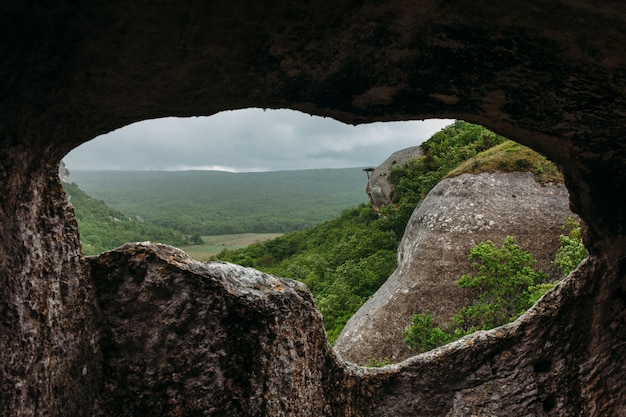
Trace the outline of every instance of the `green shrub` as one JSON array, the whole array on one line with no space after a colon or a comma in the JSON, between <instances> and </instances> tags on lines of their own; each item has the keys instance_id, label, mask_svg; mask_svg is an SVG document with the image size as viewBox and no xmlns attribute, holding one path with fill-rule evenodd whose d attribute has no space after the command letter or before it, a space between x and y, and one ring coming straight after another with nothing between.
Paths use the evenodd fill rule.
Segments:
<instances>
[{"instance_id":1,"label":"green shrub","mask_svg":"<svg viewBox=\"0 0 626 417\"><path fill-rule=\"evenodd\" d=\"M584 245L581 234L581 224L576 218L568 218L566 224L563 228L565 229L569 227L570 230L568 235L560 234L560 247L556 255L556 259L552 264L559 267L564 275L567 276L588 256L588 252Z\"/></svg>"},{"instance_id":2,"label":"green shrub","mask_svg":"<svg viewBox=\"0 0 626 417\"><path fill-rule=\"evenodd\" d=\"M419 352L423 352L448 343L452 340L452 335L438 327L433 327L433 316L428 312L413 315L412 324L405 329L403 333L406 343L413 349Z\"/></svg>"},{"instance_id":3,"label":"green shrub","mask_svg":"<svg viewBox=\"0 0 626 417\"><path fill-rule=\"evenodd\" d=\"M548 275L534 269L536 261L529 252L523 250L517 245L512 237L507 236L501 247L497 248L490 240L480 243L470 251L468 258L473 261L472 267L476 273L462 276L457 283L460 287L479 290L479 294L473 305L461 309L459 315L463 329L468 330L473 328L490 329L506 323L516 318L533 305L529 303L529 288L547 282Z\"/></svg>"},{"instance_id":4,"label":"green shrub","mask_svg":"<svg viewBox=\"0 0 626 417\"><path fill-rule=\"evenodd\" d=\"M474 304L463 308L454 316L454 320L443 327L435 327L433 317L427 312L414 315L411 324L404 331L405 341L410 347L418 352L423 352L457 339L480 329L487 330L504 324L515 319L529 308L556 283L549 283L547 274L534 269L536 261L529 252L523 250L517 245L512 237L508 236L499 248L490 240L480 243L470 250L468 257L472 262L473 274L465 274L456 282L460 287L477 290Z\"/></svg>"}]
</instances>

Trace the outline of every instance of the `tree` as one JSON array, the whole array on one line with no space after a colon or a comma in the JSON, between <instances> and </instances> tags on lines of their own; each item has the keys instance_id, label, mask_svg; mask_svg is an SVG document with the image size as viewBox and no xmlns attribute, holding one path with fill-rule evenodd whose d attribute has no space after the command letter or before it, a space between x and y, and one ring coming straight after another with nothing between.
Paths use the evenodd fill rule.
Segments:
<instances>
[{"instance_id":1,"label":"tree","mask_svg":"<svg viewBox=\"0 0 626 417\"><path fill-rule=\"evenodd\" d=\"M500 248L496 247L493 242L489 240L479 244L470 251L468 258L473 261L472 268L476 273L463 275L456 284L464 288L476 289L480 291L474 304L462 309L458 316L457 321L465 330L476 329L491 329L515 319L530 307L529 287L548 282L548 275L534 269L536 261L529 252L522 250L515 242L512 236L507 236Z\"/></svg>"},{"instance_id":2,"label":"tree","mask_svg":"<svg viewBox=\"0 0 626 417\"><path fill-rule=\"evenodd\" d=\"M196 245L201 245L205 243L201 236L198 234L193 234L189 239L191 244Z\"/></svg>"},{"instance_id":3,"label":"tree","mask_svg":"<svg viewBox=\"0 0 626 417\"><path fill-rule=\"evenodd\" d=\"M454 317L454 321L435 328L433 318L427 311L413 316L412 322L404 331L405 342L414 350L422 352L447 343L480 329L487 330L504 324L515 319L533 305L536 300L552 287L555 283L548 283L548 275L534 268L536 261L529 252L523 250L517 245L512 237L508 235L499 249L491 240L480 243L470 250L468 258L473 261L472 266L474 273L464 275L456 282L461 287L476 290L476 297L473 304L462 309Z\"/></svg>"},{"instance_id":4,"label":"tree","mask_svg":"<svg viewBox=\"0 0 626 417\"><path fill-rule=\"evenodd\" d=\"M585 247L582 239L580 222L574 218L567 218L565 227L563 228L570 227L571 229L568 235L560 234L560 247L556 255L556 259L552 264L561 268L564 276L568 276L588 255L588 252Z\"/></svg>"}]
</instances>

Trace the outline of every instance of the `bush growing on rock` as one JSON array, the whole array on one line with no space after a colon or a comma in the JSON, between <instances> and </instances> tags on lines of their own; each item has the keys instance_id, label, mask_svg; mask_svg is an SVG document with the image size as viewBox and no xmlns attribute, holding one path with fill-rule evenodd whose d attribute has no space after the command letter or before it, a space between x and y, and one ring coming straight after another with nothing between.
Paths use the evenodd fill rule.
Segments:
<instances>
[{"instance_id":1,"label":"bush growing on rock","mask_svg":"<svg viewBox=\"0 0 626 417\"><path fill-rule=\"evenodd\" d=\"M460 311L455 320L464 331L468 332L478 329L487 330L509 322L525 312L533 304L529 304L529 288L548 282L548 275L543 272L534 269L536 261L530 253L521 249L515 242L513 237L507 236L499 249L490 240L480 243L471 250L468 257L472 262L472 268L476 273L463 275L457 283L461 288L478 289L479 293L474 303Z\"/></svg>"},{"instance_id":2,"label":"bush growing on rock","mask_svg":"<svg viewBox=\"0 0 626 417\"><path fill-rule=\"evenodd\" d=\"M473 274L465 274L456 282L460 287L477 290L474 303L461 309L454 317L453 322L436 327L432 316L428 311L413 315L412 323L403 331L405 342L417 352L424 352L445 344L478 330L488 330L515 320L557 283L549 281L548 274L534 269L536 261L530 253L521 249L515 242L513 237L507 236L499 249L492 241L481 242L470 250L468 257L472 262ZM580 223L573 219L568 219L567 226L571 228L569 235L560 235L561 245L553 264L562 268L563 274L567 275L578 266L587 255L581 236Z\"/></svg>"},{"instance_id":3,"label":"bush growing on rock","mask_svg":"<svg viewBox=\"0 0 626 417\"><path fill-rule=\"evenodd\" d=\"M558 266L563 272L564 276L568 276L574 269L576 269L582 260L587 257L588 253L584 245L581 234L581 223L573 217L567 220L566 226L562 227L565 229L569 227L571 231L566 235L560 234L560 248L556 255L556 258L552 265Z\"/></svg>"}]
</instances>

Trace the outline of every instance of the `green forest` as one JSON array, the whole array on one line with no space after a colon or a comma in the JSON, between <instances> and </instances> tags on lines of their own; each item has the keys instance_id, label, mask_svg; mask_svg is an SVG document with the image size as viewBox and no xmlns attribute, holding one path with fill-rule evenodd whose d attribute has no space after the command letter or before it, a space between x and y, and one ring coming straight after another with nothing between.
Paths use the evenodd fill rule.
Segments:
<instances>
[{"instance_id":1,"label":"green forest","mask_svg":"<svg viewBox=\"0 0 626 417\"><path fill-rule=\"evenodd\" d=\"M112 209L106 205L103 201L97 200L89 196L74 183L64 183L63 187L70 201L74 207L84 253L88 255L95 255L114 248L128 242L148 240L178 246L189 244L189 240L180 232L154 225L148 222L130 218L122 212Z\"/></svg>"},{"instance_id":2,"label":"green forest","mask_svg":"<svg viewBox=\"0 0 626 417\"><path fill-rule=\"evenodd\" d=\"M153 224L177 230L187 235L205 236L244 233L280 233L307 228L338 216L343 210L367 201L366 193L367 175L359 168L348 168L248 173L235 173L212 171L72 171L70 179L88 194L132 218L138 217Z\"/></svg>"}]
</instances>

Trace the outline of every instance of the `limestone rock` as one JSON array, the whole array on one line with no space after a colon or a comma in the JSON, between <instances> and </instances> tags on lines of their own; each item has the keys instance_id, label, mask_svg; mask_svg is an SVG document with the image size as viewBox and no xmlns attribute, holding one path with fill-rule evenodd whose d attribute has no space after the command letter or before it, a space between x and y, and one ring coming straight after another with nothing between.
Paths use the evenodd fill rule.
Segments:
<instances>
[{"instance_id":1,"label":"limestone rock","mask_svg":"<svg viewBox=\"0 0 626 417\"><path fill-rule=\"evenodd\" d=\"M394 273L348 322L335 344L335 348L345 359L364 365L372 358L381 359L387 356L394 361L405 359L414 354L404 342L402 332L415 313L430 312L438 323L447 323L462 307L472 304L471 291L460 287L455 283L462 275L471 271L470 262L467 258L470 249L482 241L491 240L499 246L507 235L513 236L522 249L530 251L538 262L537 267L545 271L551 271L550 263L554 258L559 246L559 236L568 217L574 216L568 207L569 198L567 190L562 184L541 185L535 181L532 173L483 173L476 175L467 174L443 180L431 191L414 212L408 224L398 251L398 267ZM553 271L554 278L558 278L558 271Z\"/></svg>"},{"instance_id":2,"label":"limestone rock","mask_svg":"<svg viewBox=\"0 0 626 417\"><path fill-rule=\"evenodd\" d=\"M388 176L392 168L401 166L412 159L416 159L423 155L422 149L419 145L401 150L395 152L391 155L371 173L366 190L370 200L375 210L385 205L389 205L391 201L393 189L393 184L388 180Z\"/></svg>"},{"instance_id":3,"label":"limestone rock","mask_svg":"<svg viewBox=\"0 0 626 417\"><path fill-rule=\"evenodd\" d=\"M78 230L71 207L64 197L55 164L42 161L33 162L35 151L12 152L0 146L0 416L90 416L101 381L102 366L95 315L94 293L80 248Z\"/></svg>"},{"instance_id":4,"label":"limestone rock","mask_svg":"<svg viewBox=\"0 0 626 417\"><path fill-rule=\"evenodd\" d=\"M560 416L587 415L595 409L609 410L620 405L618 384L604 381L594 391L586 391L598 383L598 374L618 376L621 372L610 352L596 351L585 336L590 322L575 320L578 308L593 309L593 303L583 297L601 276L589 272L597 270L597 259L590 259L514 323L486 332L478 332L451 344L382 369L366 369L341 362L327 342L320 317L305 286L231 264L196 262L176 248L147 243L131 244L89 260L97 298L102 360L101 387L93 415L98 416L266 416L373 416L438 416L457 417L486 414L493 416L543 416L546 410ZM614 402L589 406L597 391ZM575 376L584 382L584 389L570 382ZM583 360L592 352L594 360ZM554 325L563 331L554 334Z\"/></svg>"}]
</instances>

